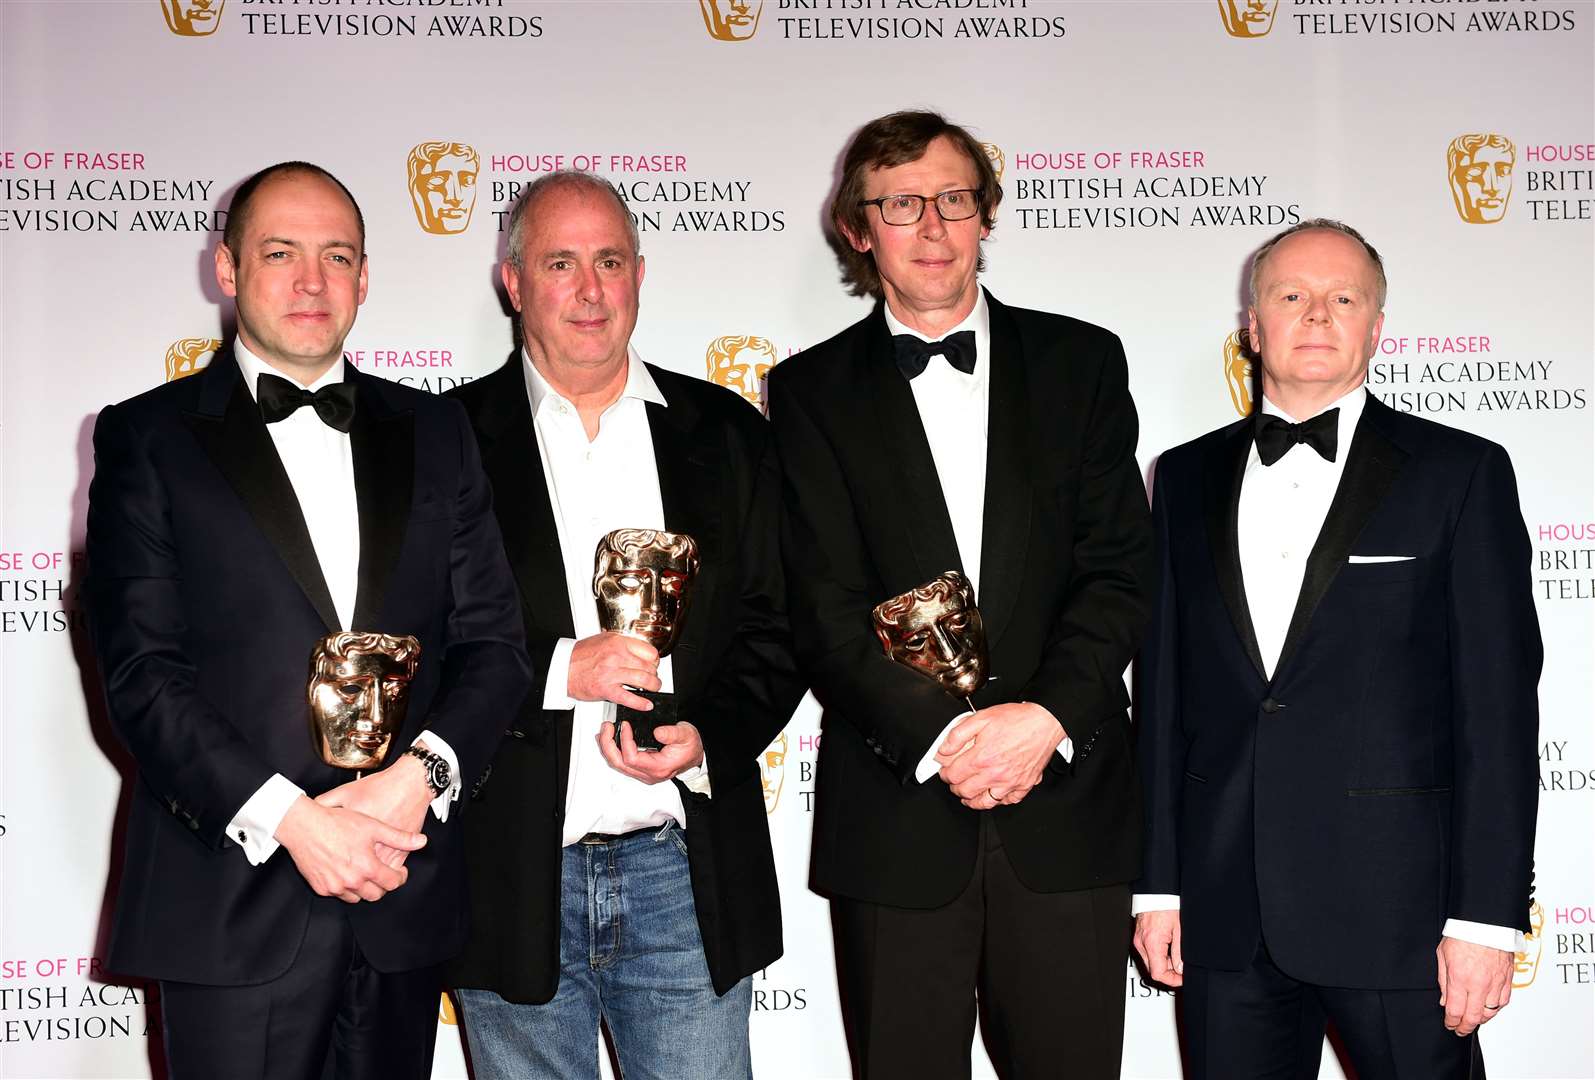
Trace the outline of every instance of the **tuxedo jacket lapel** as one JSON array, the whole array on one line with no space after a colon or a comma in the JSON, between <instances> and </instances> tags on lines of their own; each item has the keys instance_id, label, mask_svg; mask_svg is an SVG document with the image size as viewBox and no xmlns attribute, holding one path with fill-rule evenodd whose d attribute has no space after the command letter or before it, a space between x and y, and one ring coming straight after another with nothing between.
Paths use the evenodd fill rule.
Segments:
<instances>
[{"instance_id":1,"label":"tuxedo jacket lapel","mask_svg":"<svg viewBox=\"0 0 1595 1080\"><path fill-rule=\"evenodd\" d=\"M715 432L700 429L701 414L691 402L666 393L668 408L649 402L647 411L666 530L689 534L697 542L703 565L723 563L721 545L726 542L721 524L724 493L721 483L724 449ZM705 673L695 667L709 629L706 613L694 617L690 606L674 660L676 692L681 692ZM709 605L704 586L714 587L712 579L701 579L694 589L692 606L705 611Z\"/></svg>"},{"instance_id":2,"label":"tuxedo jacket lapel","mask_svg":"<svg viewBox=\"0 0 1595 1080\"><path fill-rule=\"evenodd\" d=\"M990 643L998 642L1009 619L1023 581L1033 505L1033 467L1028 392L1027 363L1017 326L1007 309L987 293L990 316L989 397L980 577L977 601Z\"/></svg>"},{"instance_id":3,"label":"tuxedo jacket lapel","mask_svg":"<svg viewBox=\"0 0 1595 1080\"><path fill-rule=\"evenodd\" d=\"M329 632L340 629L340 622L319 563L296 495L252 395L245 385L230 347L218 353L206 370L193 378L202 379L198 409L183 415L185 422L205 452L237 494L258 528L275 550Z\"/></svg>"},{"instance_id":4,"label":"tuxedo jacket lapel","mask_svg":"<svg viewBox=\"0 0 1595 1080\"><path fill-rule=\"evenodd\" d=\"M530 620L555 637L574 637L574 624L565 582L563 557L532 418L522 362L517 352L507 364L485 378L498 382L478 421L484 468L493 486L495 508L509 561Z\"/></svg>"},{"instance_id":5,"label":"tuxedo jacket lapel","mask_svg":"<svg viewBox=\"0 0 1595 1080\"><path fill-rule=\"evenodd\" d=\"M869 327L864 348L859 355L861 384L868 389L862 397L873 403L873 410L866 410L861 422L874 424L882 450L882 462L886 467L882 494L896 506L895 517L915 567L914 580L903 584L902 590L922 584L952 568L964 572L935 464L910 385L895 365L891 339L881 307L877 306Z\"/></svg>"},{"instance_id":6,"label":"tuxedo jacket lapel","mask_svg":"<svg viewBox=\"0 0 1595 1080\"><path fill-rule=\"evenodd\" d=\"M1283 671L1305 634L1319 602L1346 563L1351 550L1371 516L1387 496L1408 455L1392 443L1377 427L1377 411L1385 407L1369 396L1352 439L1343 473L1321 530L1308 557L1302 585L1275 672Z\"/></svg>"},{"instance_id":7,"label":"tuxedo jacket lapel","mask_svg":"<svg viewBox=\"0 0 1595 1080\"><path fill-rule=\"evenodd\" d=\"M345 377L357 386L357 406L354 424L350 432L360 536L358 583L352 629L382 632L379 622L387 590L405 535L413 501L415 440L413 411L394 411L380 392L375 377L359 374L350 366Z\"/></svg>"},{"instance_id":8,"label":"tuxedo jacket lapel","mask_svg":"<svg viewBox=\"0 0 1595 1080\"><path fill-rule=\"evenodd\" d=\"M1241 487L1252 442L1252 425L1248 421L1233 426L1208 450L1209 458L1203 471L1205 519L1217 584L1240 642L1260 678L1266 683L1268 678L1262 659L1246 597L1239 547L1238 514Z\"/></svg>"}]
</instances>

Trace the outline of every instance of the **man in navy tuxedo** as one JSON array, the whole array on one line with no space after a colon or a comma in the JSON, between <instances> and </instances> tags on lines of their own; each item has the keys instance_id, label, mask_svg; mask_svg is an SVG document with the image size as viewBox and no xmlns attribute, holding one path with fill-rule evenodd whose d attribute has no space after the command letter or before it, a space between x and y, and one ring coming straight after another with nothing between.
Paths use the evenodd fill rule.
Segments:
<instances>
[{"instance_id":1,"label":"man in navy tuxedo","mask_svg":"<svg viewBox=\"0 0 1595 1080\"><path fill-rule=\"evenodd\" d=\"M108 959L113 971L160 981L167 1056L173 1077L428 1077L442 964L464 945L466 904L459 826L448 814L463 783L479 775L530 684L515 591L465 412L454 403L356 372L341 351L367 287L363 218L346 188L320 167L293 161L264 170L239 187L215 261L218 284L237 304L237 339L203 371L105 409L98 417L88 522L87 605L112 723L139 767ZM406 715L385 767L358 780L322 761L309 736L306 685L312 646L341 629L416 636L422 646Z\"/></svg>"},{"instance_id":2,"label":"man in navy tuxedo","mask_svg":"<svg viewBox=\"0 0 1595 1080\"><path fill-rule=\"evenodd\" d=\"M1276 235L1253 258L1249 333L1261 356L1261 403L1256 415L1163 454L1155 472L1154 521L1161 548L1160 593L1138 667L1139 755L1146 802L1145 870L1135 888L1136 946L1155 980L1184 988L1189 1077L1316 1076L1326 1018L1333 1021L1361 1078L1482 1076L1476 1030L1508 1004L1518 934L1528 929L1536 806L1537 681L1543 655L1531 590L1530 549L1509 457L1496 443L1386 408L1363 388L1382 325L1386 283L1378 253L1350 226L1318 218Z\"/></svg>"}]
</instances>

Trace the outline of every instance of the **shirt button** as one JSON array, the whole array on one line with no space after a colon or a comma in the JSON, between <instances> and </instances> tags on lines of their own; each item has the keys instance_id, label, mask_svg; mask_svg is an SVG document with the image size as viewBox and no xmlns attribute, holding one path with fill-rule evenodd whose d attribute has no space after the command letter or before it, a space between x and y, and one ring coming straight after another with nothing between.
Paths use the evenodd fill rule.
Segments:
<instances>
[{"instance_id":1,"label":"shirt button","mask_svg":"<svg viewBox=\"0 0 1595 1080\"><path fill-rule=\"evenodd\" d=\"M1282 559L1287 559L1291 556L1289 551L1281 551L1280 555Z\"/></svg>"},{"instance_id":2,"label":"shirt button","mask_svg":"<svg viewBox=\"0 0 1595 1080\"><path fill-rule=\"evenodd\" d=\"M1291 484L1291 489L1299 489L1300 485L1299 482L1294 482L1294 480Z\"/></svg>"}]
</instances>

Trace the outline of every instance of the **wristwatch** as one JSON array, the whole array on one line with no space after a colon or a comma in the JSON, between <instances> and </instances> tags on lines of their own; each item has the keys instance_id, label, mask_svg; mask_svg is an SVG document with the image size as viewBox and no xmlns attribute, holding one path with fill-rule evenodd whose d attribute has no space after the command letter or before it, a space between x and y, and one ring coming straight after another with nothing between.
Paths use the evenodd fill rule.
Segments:
<instances>
[{"instance_id":1,"label":"wristwatch","mask_svg":"<svg viewBox=\"0 0 1595 1080\"><path fill-rule=\"evenodd\" d=\"M406 755L413 756L421 761L426 770L425 779L435 798L449 790L452 785L452 771L446 759L418 745L413 745L405 751Z\"/></svg>"}]
</instances>

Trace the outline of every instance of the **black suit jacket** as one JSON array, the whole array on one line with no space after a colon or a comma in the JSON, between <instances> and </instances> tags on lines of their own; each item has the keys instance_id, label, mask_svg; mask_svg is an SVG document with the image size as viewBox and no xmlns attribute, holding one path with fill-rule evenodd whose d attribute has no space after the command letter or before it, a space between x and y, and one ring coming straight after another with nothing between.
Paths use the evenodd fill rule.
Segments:
<instances>
[{"instance_id":1,"label":"black suit jacket","mask_svg":"<svg viewBox=\"0 0 1595 1080\"><path fill-rule=\"evenodd\" d=\"M1076 741L1074 768L1055 756L1042 781L1020 804L994 810L1008 856L1021 881L1035 891L1062 891L1126 882L1138 873L1139 821L1122 675L1143 629L1152 548L1145 491L1134 455L1137 429L1122 347L1113 333L1067 317L1006 307L989 296L991 338L989 422L981 572L977 599L988 634L992 678L974 700L981 706L1026 699L1047 707ZM811 883L823 893L910 908L941 907L967 885L976 864L979 820L937 777L917 785L912 772L947 723L966 710L962 702L883 654L870 622L872 606L950 569L963 569L931 453L909 384L896 369L886 320L880 308L862 321L771 370L769 402L786 484L783 540L798 653L825 711L817 784Z\"/></svg>"},{"instance_id":2,"label":"black suit jacket","mask_svg":"<svg viewBox=\"0 0 1595 1080\"><path fill-rule=\"evenodd\" d=\"M1370 989L1434 988L1436 946L1447 917L1527 929L1537 788L1537 681L1543 654L1531 592L1530 549L1509 461L1503 448L1474 436L1394 411L1370 397L1352 441L1340 484L1306 566L1304 581L1273 678L1265 678L1245 597L1236 531L1240 485L1252 439L1251 421L1244 420L1163 454L1156 470L1154 516L1161 548L1161 587L1153 624L1137 670L1148 837L1145 874L1135 891L1181 895L1183 959L1205 966L1238 970L1250 962L1260 934L1279 968L1303 982ZM1400 562L1349 563L1351 555L1414 557Z\"/></svg>"},{"instance_id":3,"label":"black suit jacket","mask_svg":"<svg viewBox=\"0 0 1595 1080\"><path fill-rule=\"evenodd\" d=\"M112 722L137 763L141 784L132 804L108 962L118 973L223 986L261 982L283 973L297 955L312 903L343 904L314 894L283 850L257 868L224 833L228 822L271 774L279 772L314 796L352 777L322 763L311 742L305 693L311 647L340 626L293 489L229 348L203 372L103 410L97 419L87 535L87 607ZM351 437L361 534L354 628L416 635L423 647L399 748L430 727L456 750L466 782L484 768L505 716L520 704L529 680L510 577L473 440L459 406L349 369L359 403ZM428 846L408 857L409 881L380 901L347 908L362 950L378 971L404 970L439 962L457 951L465 937L460 825L427 815Z\"/></svg>"},{"instance_id":4,"label":"black suit jacket","mask_svg":"<svg viewBox=\"0 0 1595 1080\"><path fill-rule=\"evenodd\" d=\"M706 960L717 993L781 956L779 899L757 758L785 724L804 692L790 653L776 535L779 481L767 424L757 411L728 390L649 365L668 406L647 405L666 527L695 537L703 560L681 638L671 654L679 717L697 726L705 747L713 797L698 795L676 782L684 804L691 880ZM483 455L510 560L519 588L536 684L493 760L491 775L478 791L466 826L473 929L468 947L450 971L450 985L491 989L513 1002L544 1003L556 992L559 973L561 846L573 713L541 708L550 659L559 638L575 636L561 552L535 435L522 362L518 351L494 373L449 392L465 405Z\"/></svg>"}]
</instances>

